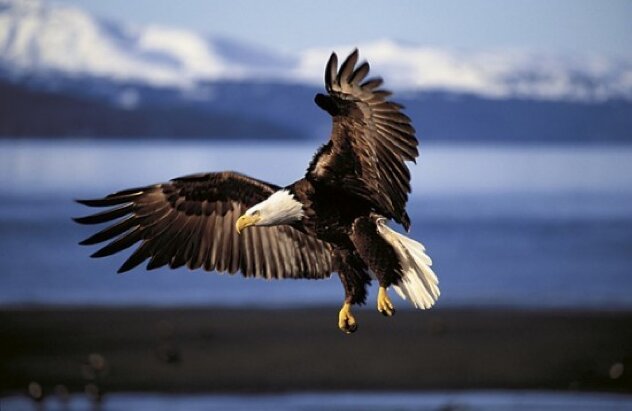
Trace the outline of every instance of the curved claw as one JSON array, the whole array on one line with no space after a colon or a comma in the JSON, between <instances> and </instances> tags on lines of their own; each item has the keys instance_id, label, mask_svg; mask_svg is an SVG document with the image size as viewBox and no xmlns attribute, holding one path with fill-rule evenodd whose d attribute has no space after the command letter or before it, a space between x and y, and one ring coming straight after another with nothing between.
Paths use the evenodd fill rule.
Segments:
<instances>
[{"instance_id":1,"label":"curved claw","mask_svg":"<svg viewBox=\"0 0 632 411\"><path fill-rule=\"evenodd\" d=\"M377 304L377 308L379 312L385 316L389 317L394 315L395 313L394 305L393 304L388 296L386 288L380 286L378 293Z\"/></svg>"},{"instance_id":2,"label":"curved claw","mask_svg":"<svg viewBox=\"0 0 632 411\"><path fill-rule=\"evenodd\" d=\"M350 334L356 331L358 327L358 323L352 315L350 310L351 304L345 302L339 313L338 328L346 334Z\"/></svg>"}]
</instances>

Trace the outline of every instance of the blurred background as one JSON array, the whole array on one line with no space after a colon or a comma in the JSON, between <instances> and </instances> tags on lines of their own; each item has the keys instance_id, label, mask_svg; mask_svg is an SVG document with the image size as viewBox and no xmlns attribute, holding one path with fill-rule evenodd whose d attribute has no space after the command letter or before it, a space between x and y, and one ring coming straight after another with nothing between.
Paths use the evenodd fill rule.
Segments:
<instances>
[{"instance_id":1,"label":"blurred background","mask_svg":"<svg viewBox=\"0 0 632 411\"><path fill-rule=\"evenodd\" d=\"M632 78L632 1L387 1L311 2L238 0L233 2L122 0L0 0L0 330L0 402L2 410L57 409L373 409L632 409ZM361 329L348 338L336 329L337 311L344 295L339 280L267 282L184 270L133 271L123 276L114 275L125 255L91 261L92 251L76 244L91 232L69 219L89 212L71 200L98 197L120 189L164 181L199 171L236 170L283 186L301 177L316 148L327 141L332 120L312 102L315 93L322 91L324 66L332 50L344 56L356 47L413 120L421 146L417 165L411 165L413 190L409 204L413 237L425 243L439 277L442 294L436 308L427 312L413 311L404 300L395 301L399 315L388 320L377 317L373 289L367 307L357 311Z\"/></svg>"}]
</instances>

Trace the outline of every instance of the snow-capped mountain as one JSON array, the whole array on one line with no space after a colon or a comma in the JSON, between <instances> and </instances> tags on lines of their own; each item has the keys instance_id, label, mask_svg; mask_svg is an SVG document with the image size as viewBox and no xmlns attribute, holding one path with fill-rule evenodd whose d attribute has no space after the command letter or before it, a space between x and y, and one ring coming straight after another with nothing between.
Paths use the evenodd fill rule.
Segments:
<instances>
[{"instance_id":1,"label":"snow-capped mountain","mask_svg":"<svg viewBox=\"0 0 632 411\"><path fill-rule=\"evenodd\" d=\"M632 58L613 59L600 56L563 56L527 51L506 50L480 51L450 50L400 43L389 40L353 45L346 44L308 49L291 55L242 44L225 39L213 39L189 30L151 25L147 26L134 26L121 22L104 21L77 8L33 0L0 0L0 68L10 77L62 75L68 77L92 77L164 87L189 88L203 81L238 80L270 81L321 85L324 62L333 48L343 55L356 46L360 48L361 56L369 60L377 73L386 78L388 87L401 90L416 91L430 90L472 94L494 98L517 97L551 100L600 101L615 98L632 99Z\"/></svg>"},{"instance_id":2,"label":"snow-capped mountain","mask_svg":"<svg viewBox=\"0 0 632 411\"><path fill-rule=\"evenodd\" d=\"M189 86L200 80L237 79L253 75L252 70L276 70L285 60L275 55L261 50L251 54L256 67L250 66L243 58L242 46L234 43L229 51L225 40L212 41L197 33L180 29L156 26L137 27L121 23L101 20L77 8L50 4L34 0L0 0L0 64L14 75L55 73L70 76L90 76L145 83L150 85L184 87Z\"/></svg>"}]
</instances>

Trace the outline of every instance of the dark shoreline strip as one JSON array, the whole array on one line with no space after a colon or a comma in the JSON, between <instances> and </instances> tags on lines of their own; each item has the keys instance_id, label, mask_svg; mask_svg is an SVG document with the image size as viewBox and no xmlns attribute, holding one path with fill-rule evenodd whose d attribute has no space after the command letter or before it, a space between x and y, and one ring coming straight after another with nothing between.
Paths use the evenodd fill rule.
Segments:
<instances>
[{"instance_id":1,"label":"dark shoreline strip","mask_svg":"<svg viewBox=\"0 0 632 411\"><path fill-rule=\"evenodd\" d=\"M355 335L347 336L337 330L337 307L292 309L162 308L85 308L13 308L0 310L0 393L23 392L31 381L38 381L47 392L60 383L76 392L83 391L86 384L96 381L102 391L221 392L349 391L355 390L400 391L461 389L536 389L632 392L632 312L563 310L543 311L499 309L440 309L423 312L402 310L392 319L384 318L373 309L364 308L356 312L361 327ZM95 370L89 359L91 352L102 356L108 363L103 371Z\"/></svg>"}]
</instances>

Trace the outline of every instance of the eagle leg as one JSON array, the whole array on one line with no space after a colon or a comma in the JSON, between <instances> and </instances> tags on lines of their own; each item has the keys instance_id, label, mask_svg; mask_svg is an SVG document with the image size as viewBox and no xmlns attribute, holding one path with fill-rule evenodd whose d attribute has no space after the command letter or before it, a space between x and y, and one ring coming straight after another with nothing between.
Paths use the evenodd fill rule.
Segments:
<instances>
[{"instance_id":1,"label":"eagle leg","mask_svg":"<svg viewBox=\"0 0 632 411\"><path fill-rule=\"evenodd\" d=\"M358 253L363 260L373 272L378 280L380 285L377 300L377 310L384 315L388 317L393 316L395 312L393 304L387 294L387 288L392 285L397 284L401 279L401 265L395 249L381 234L376 221L381 218L379 215L373 215L369 217L359 217L354 221L350 238Z\"/></svg>"},{"instance_id":2,"label":"eagle leg","mask_svg":"<svg viewBox=\"0 0 632 411\"><path fill-rule=\"evenodd\" d=\"M371 280L366 266L355 252L349 249L343 248L337 248L335 251L336 270L344 287L345 293L345 298L344 303L339 313L339 318L338 325L341 331L347 334L351 334L357 330L358 326L357 322L351 313L351 306L354 304L365 304L367 293L367 288Z\"/></svg>"},{"instance_id":3,"label":"eagle leg","mask_svg":"<svg viewBox=\"0 0 632 411\"><path fill-rule=\"evenodd\" d=\"M393 316L395 313L394 305L393 304L388 296L386 287L380 286L379 288L377 300L377 308L379 312L388 317Z\"/></svg>"},{"instance_id":4,"label":"eagle leg","mask_svg":"<svg viewBox=\"0 0 632 411\"><path fill-rule=\"evenodd\" d=\"M358 327L358 323L357 322L351 313L351 305L349 302L345 302L342 307L339 313L339 318L338 325L341 331L347 334L350 334L356 331Z\"/></svg>"}]
</instances>

